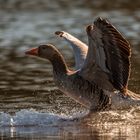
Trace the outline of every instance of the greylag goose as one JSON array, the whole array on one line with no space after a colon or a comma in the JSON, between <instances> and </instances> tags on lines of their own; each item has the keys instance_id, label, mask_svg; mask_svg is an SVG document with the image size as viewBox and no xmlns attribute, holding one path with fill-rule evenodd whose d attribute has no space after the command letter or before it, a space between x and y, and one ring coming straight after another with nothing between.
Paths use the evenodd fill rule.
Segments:
<instances>
[{"instance_id":1,"label":"greylag goose","mask_svg":"<svg viewBox=\"0 0 140 140\"><path fill-rule=\"evenodd\" d=\"M84 63L85 58L86 59L88 48L88 46L84 43L75 37L68 33L64 31L56 31L55 34L60 37L63 38L71 45L74 52L75 64L75 66L76 70L80 69Z\"/></svg>"},{"instance_id":2,"label":"greylag goose","mask_svg":"<svg viewBox=\"0 0 140 140\"><path fill-rule=\"evenodd\" d=\"M56 48L56 47L50 44L44 45L40 45L39 47L26 51L26 54L40 57L48 60L52 63L53 67L54 80L59 89L64 93L90 110L90 112L105 110L112 109L122 109L129 108L132 106L140 106L140 96L128 90L127 87L129 77L130 69L130 58L131 52L129 43L122 36L113 25L106 20L101 18L97 18L94 22L94 25L89 25L86 29L89 43L89 47L86 59L82 68L76 71L71 71L69 70L63 57L60 52Z\"/></svg>"}]
</instances>

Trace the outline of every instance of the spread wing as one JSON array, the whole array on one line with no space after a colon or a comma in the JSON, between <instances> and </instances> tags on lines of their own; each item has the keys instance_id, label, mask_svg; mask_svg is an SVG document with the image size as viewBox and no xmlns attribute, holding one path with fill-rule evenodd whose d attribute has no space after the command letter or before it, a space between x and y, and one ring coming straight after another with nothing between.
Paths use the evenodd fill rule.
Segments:
<instances>
[{"instance_id":1,"label":"spread wing","mask_svg":"<svg viewBox=\"0 0 140 140\"><path fill-rule=\"evenodd\" d=\"M91 82L94 81L94 82L99 81L96 83L105 83L103 84L110 82L113 86L116 89L124 92L127 87L128 80L130 71L130 58L131 52L129 43L126 40L116 28L110 23L107 20L99 18L95 20L94 25L89 25L87 28L87 32L89 43L89 48L86 60L80 72L79 73L82 77Z\"/></svg>"},{"instance_id":2,"label":"spread wing","mask_svg":"<svg viewBox=\"0 0 140 140\"><path fill-rule=\"evenodd\" d=\"M76 70L77 70L81 68L84 63L85 60L87 55L88 50L88 46L84 43L75 37L68 33L63 31L58 31L56 32L55 33L55 34L63 38L72 46L74 53L75 60L76 66L75 64Z\"/></svg>"}]
</instances>

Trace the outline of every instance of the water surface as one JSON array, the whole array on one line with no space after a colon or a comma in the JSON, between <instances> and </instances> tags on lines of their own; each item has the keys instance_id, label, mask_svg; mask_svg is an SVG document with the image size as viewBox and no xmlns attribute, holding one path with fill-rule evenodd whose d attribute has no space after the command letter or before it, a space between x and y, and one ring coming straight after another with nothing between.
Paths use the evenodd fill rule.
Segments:
<instances>
[{"instance_id":1,"label":"water surface","mask_svg":"<svg viewBox=\"0 0 140 140\"><path fill-rule=\"evenodd\" d=\"M40 44L47 43L51 43L57 46L57 48L61 51L65 58L69 67L74 68L74 63L72 50L68 46L68 44L54 35L54 32L58 30L65 30L87 43L87 38L85 30L85 26L93 22L93 21L98 15L109 19L122 33L132 44L132 70L129 82L129 89L139 94L140 94L140 50L140 43L139 39L140 33L140 11L138 10L133 11L125 10L115 10L103 11L86 8L76 8L72 10L59 9L59 12L50 10L44 11L15 11L9 12L5 10L0 11L0 60L0 133L1 139L7 138L20 139L77 139L81 140L104 139L104 140L111 139L125 139L129 140L133 139L140 140L140 108L133 108L123 111L112 111L93 114L92 118L82 121L71 121L68 119L75 117L80 117L84 115L88 112L85 108L69 98L65 96L58 90L53 81L52 74L52 67L49 62L34 58L25 56L24 51L30 48L38 46Z\"/></svg>"}]
</instances>

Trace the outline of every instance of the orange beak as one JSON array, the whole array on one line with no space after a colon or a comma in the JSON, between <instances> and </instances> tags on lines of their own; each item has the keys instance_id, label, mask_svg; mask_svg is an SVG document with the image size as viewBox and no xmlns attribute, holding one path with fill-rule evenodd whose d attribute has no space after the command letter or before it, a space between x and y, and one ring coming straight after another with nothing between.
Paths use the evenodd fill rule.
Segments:
<instances>
[{"instance_id":1,"label":"orange beak","mask_svg":"<svg viewBox=\"0 0 140 140\"><path fill-rule=\"evenodd\" d=\"M38 48L32 48L32 49L25 52L25 54L29 55L38 56Z\"/></svg>"}]
</instances>

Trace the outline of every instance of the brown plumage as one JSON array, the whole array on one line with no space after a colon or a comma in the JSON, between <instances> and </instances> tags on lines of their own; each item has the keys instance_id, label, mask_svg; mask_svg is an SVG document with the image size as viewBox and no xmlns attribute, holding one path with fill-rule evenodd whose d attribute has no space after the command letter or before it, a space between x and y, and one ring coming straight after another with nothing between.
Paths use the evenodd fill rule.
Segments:
<instances>
[{"instance_id":1,"label":"brown plumage","mask_svg":"<svg viewBox=\"0 0 140 140\"><path fill-rule=\"evenodd\" d=\"M131 51L130 46L127 40L122 36L120 32L118 32L116 28L110 23L107 20L99 18L94 22L94 25L90 25L87 27L87 31L89 42L89 48L90 50L88 54L87 53L87 58L89 57L85 63L85 66L83 66L83 70L82 70L84 74L83 76L86 77L85 68L87 71L87 66L90 70L97 65L109 76L109 80L108 78L107 81L108 83L108 80L111 82L115 89L119 90L124 93L126 94L126 92L130 71L130 59ZM94 74L92 77L90 74L90 81L94 80L96 73L98 73L94 68ZM92 60L94 57L95 62Z\"/></svg>"},{"instance_id":2,"label":"brown plumage","mask_svg":"<svg viewBox=\"0 0 140 140\"><path fill-rule=\"evenodd\" d=\"M80 70L76 71L71 71L69 70L63 57L59 51L53 45L49 44L45 45L41 45L37 48L27 51L26 54L33 55L46 59L47 59L52 63L53 67L54 79L56 84L61 91L83 105L92 111L97 111L107 109L122 109L137 105L140 105L140 97L134 93L128 90L123 90L127 88L127 84L129 76L130 70L130 48L129 44L115 28L115 27L105 20L100 18L98 18L94 23L94 25L90 25L87 27L87 31L89 42L89 47L87 56L83 66Z\"/></svg>"}]
</instances>

